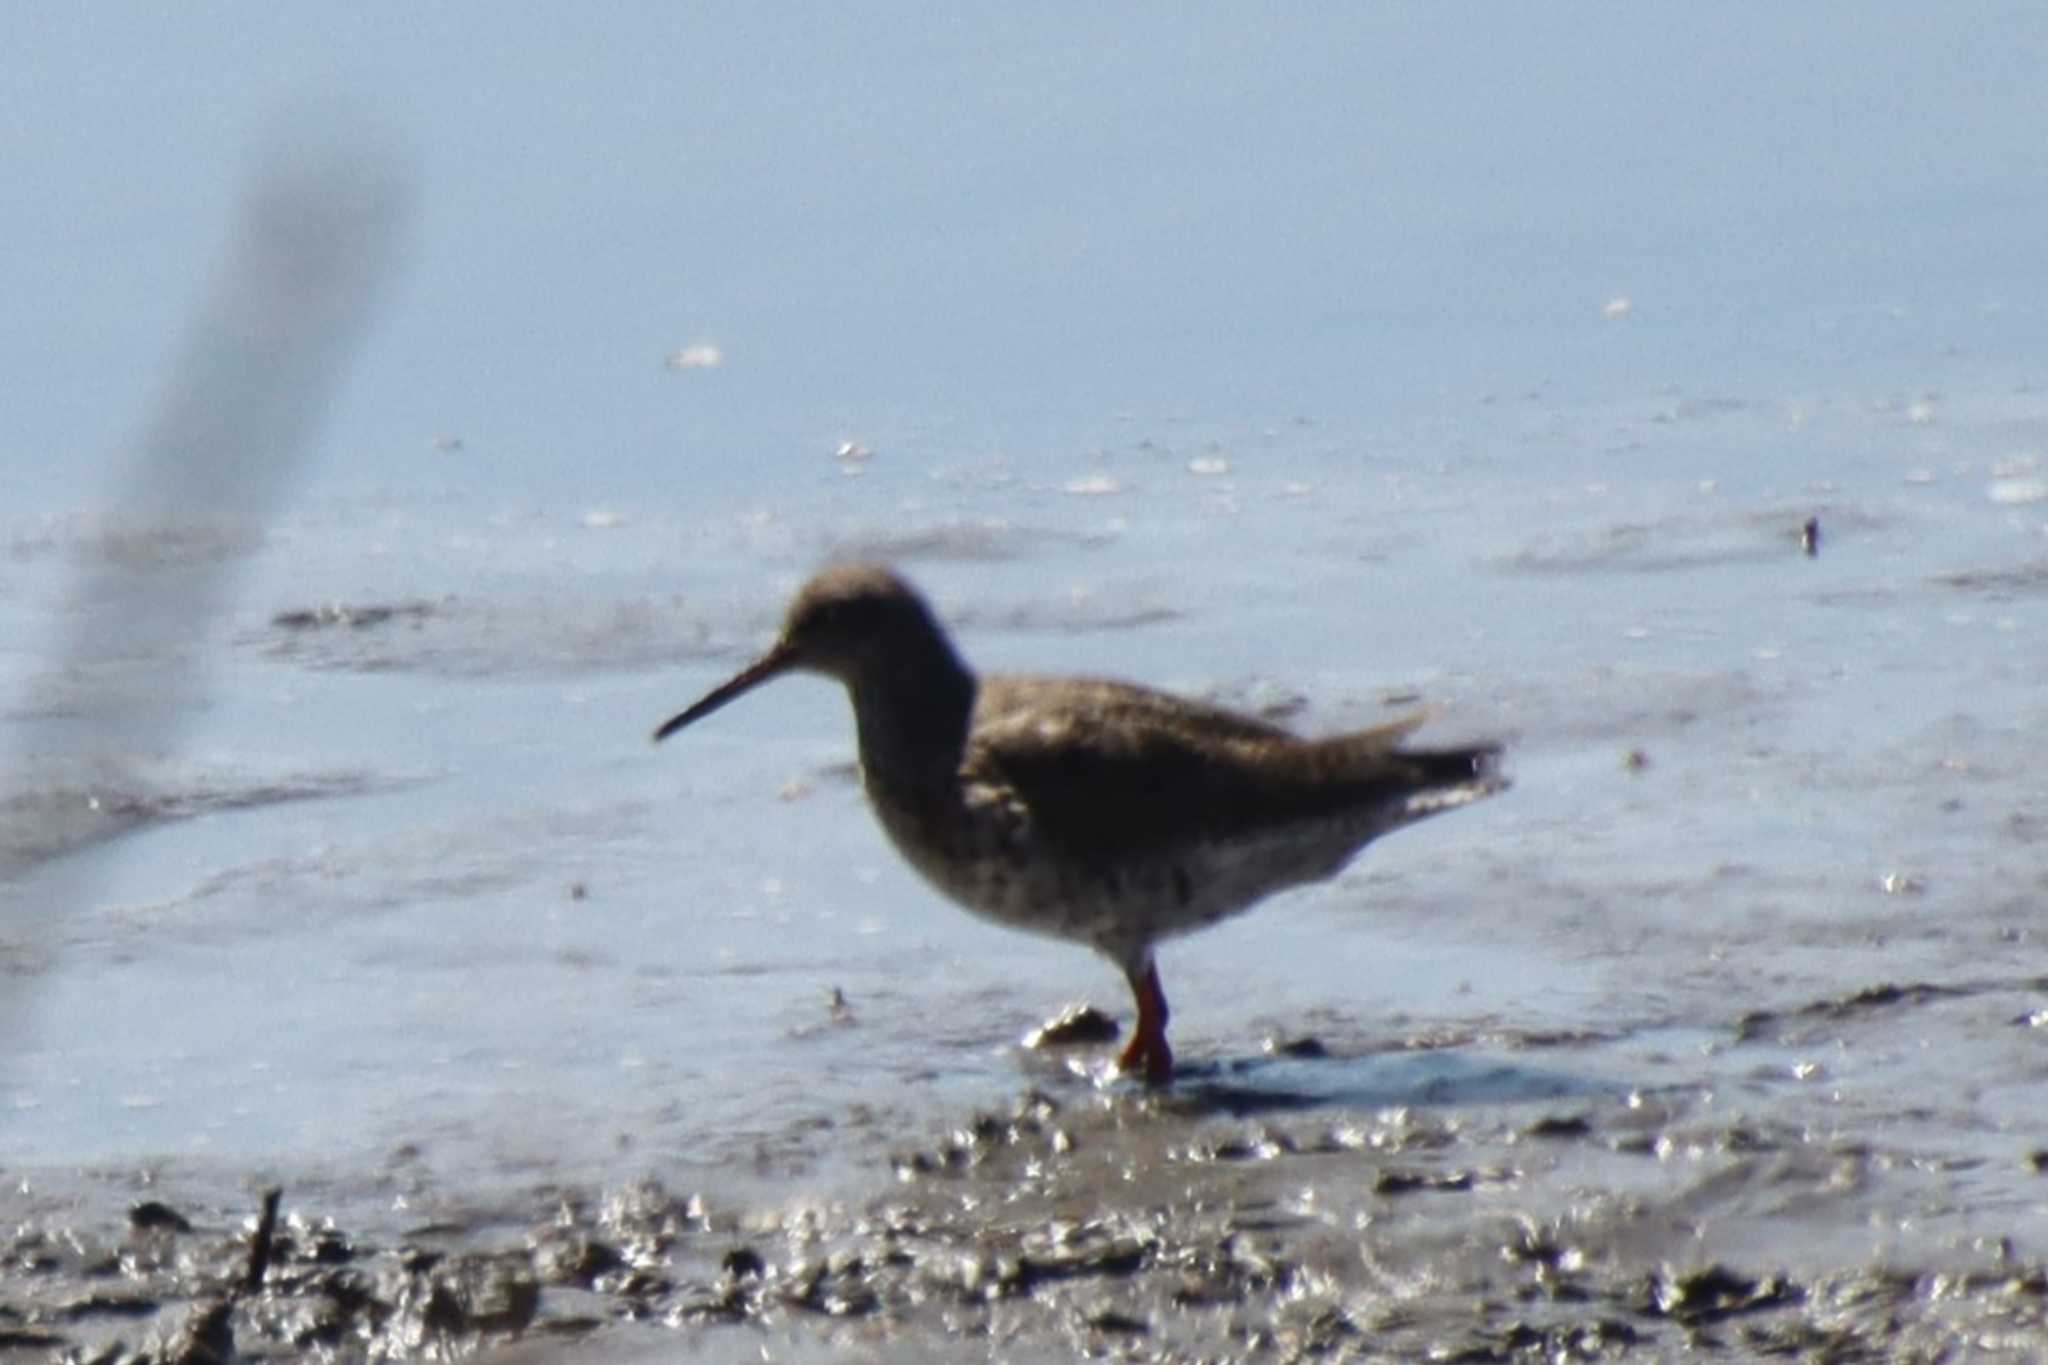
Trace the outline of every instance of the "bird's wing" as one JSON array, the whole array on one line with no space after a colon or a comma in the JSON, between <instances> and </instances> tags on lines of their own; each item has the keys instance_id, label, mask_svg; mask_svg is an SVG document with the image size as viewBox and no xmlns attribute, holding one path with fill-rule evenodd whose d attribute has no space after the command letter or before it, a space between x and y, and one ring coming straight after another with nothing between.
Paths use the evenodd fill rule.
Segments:
<instances>
[{"instance_id":1,"label":"bird's wing","mask_svg":"<svg viewBox=\"0 0 2048 1365\"><path fill-rule=\"evenodd\" d=\"M1000 787L1028 810L1036 834L1082 857L1170 851L1200 840L1236 838L1318 813L1320 807L1369 799L1378 787L1393 795L1407 768L1394 746L1425 719L1419 715L1345 737L1347 757L1339 773L1316 761L1324 742L1302 740L1282 729L1226 710L1107 680L988 679L981 696L962 775Z\"/></svg>"}]
</instances>

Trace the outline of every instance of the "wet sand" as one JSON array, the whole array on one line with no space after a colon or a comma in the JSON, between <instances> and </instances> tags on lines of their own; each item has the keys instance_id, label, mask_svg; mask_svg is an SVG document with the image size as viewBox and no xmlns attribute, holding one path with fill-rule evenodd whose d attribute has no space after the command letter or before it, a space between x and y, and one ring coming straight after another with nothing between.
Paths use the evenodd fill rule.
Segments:
<instances>
[{"instance_id":1,"label":"wet sand","mask_svg":"<svg viewBox=\"0 0 2048 1365\"><path fill-rule=\"evenodd\" d=\"M1103 1049L1022 1058L1038 1081L998 1111L962 1113L945 1132L896 1133L872 1112L849 1112L747 1172L687 1190L650 1178L601 1189L550 1178L489 1194L444 1187L404 1150L378 1175L284 1185L275 1234L259 1249L259 1191L239 1198L201 1175L10 1172L0 1342L7 1350L106 1362L243 1358L734 1359L1792 1359L1830 1361L2031 1358L2048 1339L2048 1265L2029 1239L2048 1153L2031 1124L1957 1121L1983 1095L1941 1068L1941 1048L1900 1072L1916 1083L1868 1093L1830 1080L1900 1041L1996 1031L2029 1047L2048 1006L2048 980L2016 979L1940 984L1895 982L1740 1015L1692 1040L1598 1034L1346 1035L1271 1040L1264 1054L1196 1065L1163 1094L1091 1080Z\"/></svg>"}]
</instances>

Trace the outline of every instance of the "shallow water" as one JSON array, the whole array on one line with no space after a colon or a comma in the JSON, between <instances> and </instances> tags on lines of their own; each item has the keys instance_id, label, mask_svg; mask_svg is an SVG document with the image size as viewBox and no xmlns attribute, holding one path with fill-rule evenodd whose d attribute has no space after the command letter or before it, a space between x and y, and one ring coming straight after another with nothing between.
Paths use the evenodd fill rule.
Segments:
<instances>
[{"instance_id":1,"label":"shallow water","mask_svg":"<svg viewBox=\"0 0 2048 1365\"><path fill-rule=\"evenodd\" d=\"M789 681L656 750L650 725L758 649L805 568L932 486L891 550L986 666L1101 671L1287 712L1310 731L1366 724L1419 702L1440 708L1429 734L1510 736L1515 790L1385 842L1340 877L1165 952L1182 1051L1226 1064L1273 1031L1560 1029L1605 1035L1726 1027L1737 1016L1885 983L2022 973L2036 794L2018 749L2037 711L2028 662L2040 612L2025 512L1992 497L2011 455L1737 494L1707 464L1692 479L1549 485L1470 467L1351 474L1327 452L1343 435L1306 425L1211 474L1153 446L1100 463L1122 471L1112 492L941 478L879 455L856 480L825 466L798 497L702 522L654 506L593 525L581 512L489 517L407 537L404 568L362 569L335 507L289 517L250 565L241 610L194 643L213 680L184 757L151 761L131 791L55 771L23 800L122 812L139 827L12 891L32 906L40 878L86 874L97 890L43 941L37 1038L10 1066L22 1156L256 1155L299 1143L340 1156L410 1141L459 1168L548 1156L593 1173L662 1156L719 1161L871 1092L880 1080L913 1112L993 1097L1018 1079L1017 1037L1072 994L1123 1009L1115 973L1083 952L982 926L922 888L882 842L855 784L846 704L826 683ZM1894 436L1885 413L1803 434L1825 465L1833 445ZM704 542L753 540L714 588L685 592ZM118 676L73 716L15 718L59 736L121 699ZM1195 545L1222 559L1215 575L1175 570ZM1797 547L1806 514L1824 530L1817 558Z\"/></svg>"},{"instance_id":2,"label":"shallow water","mask_svg":"<svg viewBox=\"0 0 2048 1365\"><path fill-rule=\"evenodd\" d=\"M948 479L880 453L852 480L828 466L772 507L417 516L394 561L362 565L346 507L307 502L250 561L237 611L191 644L211 683L178 755L69 764L65 747L144 677L110 668L58 711L12 714L44 754L22 796L25 855L119 831L14 880L13 979L33 987L31 1028L2 1071L19 1197L86 1211L156 1190L226 1218L268 1180L372 1242L467 1226L450 1245L503 1242L560 1195L656 1176L760 1227L817 1198L853 1217L905 1145L1032 1085L1081 1113L1102 1102L1087 1067L1023 1052L1018 1039L1068 998L1128 1012L1116 972L1079 949L982 925L923 888L886 847L858 792L846 703L828 684L790 680L656 750L649 728L761 646L791 585L837 546L887 552L928 588L977 663L1118 674L1279 712L1308 731L1360 725L1427 703L1433 736L1507 736L1514 789L1375 846L1340 877L1162 951L1184 1073L1164 1126L1093 1137L1138 1170L1240 1123L1317 1126L1397 1110L1461 1134L1426 1168L1374 1156L1366 1179L1274 1166L1197 1202L1253 1210L1307 1179L1323 1202L1303 1227L1376 1226L1371 1272L1329 1261L1332 1286L1471 1274L1500 1216L1580 1228L1576 1256L1619 1277L1593 1301L1636 1304L1631 1267L1663 1263L1795 1276L1797 1295L1751 1286L1760 1330L1792 1332L1850 1266L1948 1273L1987 1312L2038 1211L2037 1040L2048 987L2032 959L2042 797L2026 754L2042 717L2031 661L2043 611L2034 507L2002 492L2033 460L1956 422L1937 470L1908 456L1856 476L1778 484L1703 462L1680 477L1580 482L1477 467L1345 470L1342 432L1299 426L1212 474L1145 447L1104 491L1068 492L1065 480ZM1078 1320L1039 1290L1053 1335L1143 1320L1161 1351L1214 1345L1201 1316L1176 1316L1140 1276ZM919 1317L916 1280L869 1287L899 1344L950 1340L962 1324ZM1802 430L1822 466L1843 446L1922 436L1882 410ZM781 1315L800 1251L744 1314L798 1355L823 1336ZM1473 1329L1456 1303L1381 1329L1430 1350ZM1086 1166L1045 1195L1054 1224L1115 1203ZM1581 1135L1536 1164L1514 1134L1554 1118ZM1466 1236L1408 1182L1475 1200ZM1164 1216L1169 1247L1204 1225L1194 1207ZM1667 423L1647 418L1638 435L1661 464ZM1816 558L1798 547L1807 515L1823 530ZM1321 1055L1267 1055L1306 1036ZM91 554L88 532L46 553ZM543 1314L585 1302L554 1288ZM1935 1313L1916 1289L1894 1311Z\"/></svg>"}]
</instances>

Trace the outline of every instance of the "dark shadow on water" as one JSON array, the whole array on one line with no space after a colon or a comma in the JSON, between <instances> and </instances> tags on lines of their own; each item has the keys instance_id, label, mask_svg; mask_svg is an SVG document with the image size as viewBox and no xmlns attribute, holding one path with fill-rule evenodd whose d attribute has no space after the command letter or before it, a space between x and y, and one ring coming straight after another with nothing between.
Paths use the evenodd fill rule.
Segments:
<instances>
[{"instance_id":1,"label":"dark shadow on water","mask_svg":"<svg viewBox=\"0 0 2048 1365\"><path fill-rule=\"evenodd\" d=\"M1316 1058L1262 1057L1185 1066L1165 1101L1170 1108L1196 1116L1215 1114L1244 1117L1315 1110L1372 1109L1415 1106L1448 1107L1507 1104L1584 1097L1619 1098L1629 1089L1608 1079L1520 1063L1494 1056L1432 1050L1392 1055L1381 1053Z\"/></svg>"}]
</instances>

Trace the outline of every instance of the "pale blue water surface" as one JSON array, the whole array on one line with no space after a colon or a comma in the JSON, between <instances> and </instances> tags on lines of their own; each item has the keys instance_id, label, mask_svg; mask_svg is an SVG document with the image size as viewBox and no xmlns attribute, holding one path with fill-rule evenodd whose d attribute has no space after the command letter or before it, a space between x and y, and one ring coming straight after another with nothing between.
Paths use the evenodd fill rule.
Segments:
<instances>
[{"instance_id":1,"label":"pale blue water surface","mask_svg":"<svg viewBox=\"0 0 2048 1365\"><path fill-rule=\"evenodd\" d=\"M1570 1029L1615 1040L1574 1063L1617 1086L1741 1015L1898 981L2037 976L2048 543L2048 134L2040 9L1856 5L1553 11L1411 5L1298 10L640 7L536 16L471 4L370 12L234 5L13 10L0 23L0 94L12 191L0 198L0 290L12 303L0 384L0 679L9 825L0 1117L10 1168L188 1163L301 1171L420 1161L449 1181L716 1167L774 1175L1044 1078L1015 1040L1071 997L1126 1010L1119 978L1082 950L989 928L938 900L887 849L856 788L846 703L823 682L787 681L655 750L648 730L758 650L805 573L838 554L892 558L923 585L982 666L1099 671L1257 706L1297 702L1306 728L1371 724L1416 695L1441 708L1431 733L1511 739L1513 792L1378 845L1343 877L1163 952L1179 1050L1198 1068L1256 1055L1269 1033L1349 1040ZM123 497L260 150L280 125L325 127L405 193L397 245L310 449L247 552L188 535L186 502ZM218 572L221 602L166 647L194 671L187 694L149 660L76 666L81 582ZM1959 1027L1958 1035L1834 1064L1851 1092L2039 1073L2038 1030ZM2023 1088L1949 1097L2016 1130L2043 1117ZM190 505L234 511L245 486L192 487Z\"/></svg>"}]
</instances>

